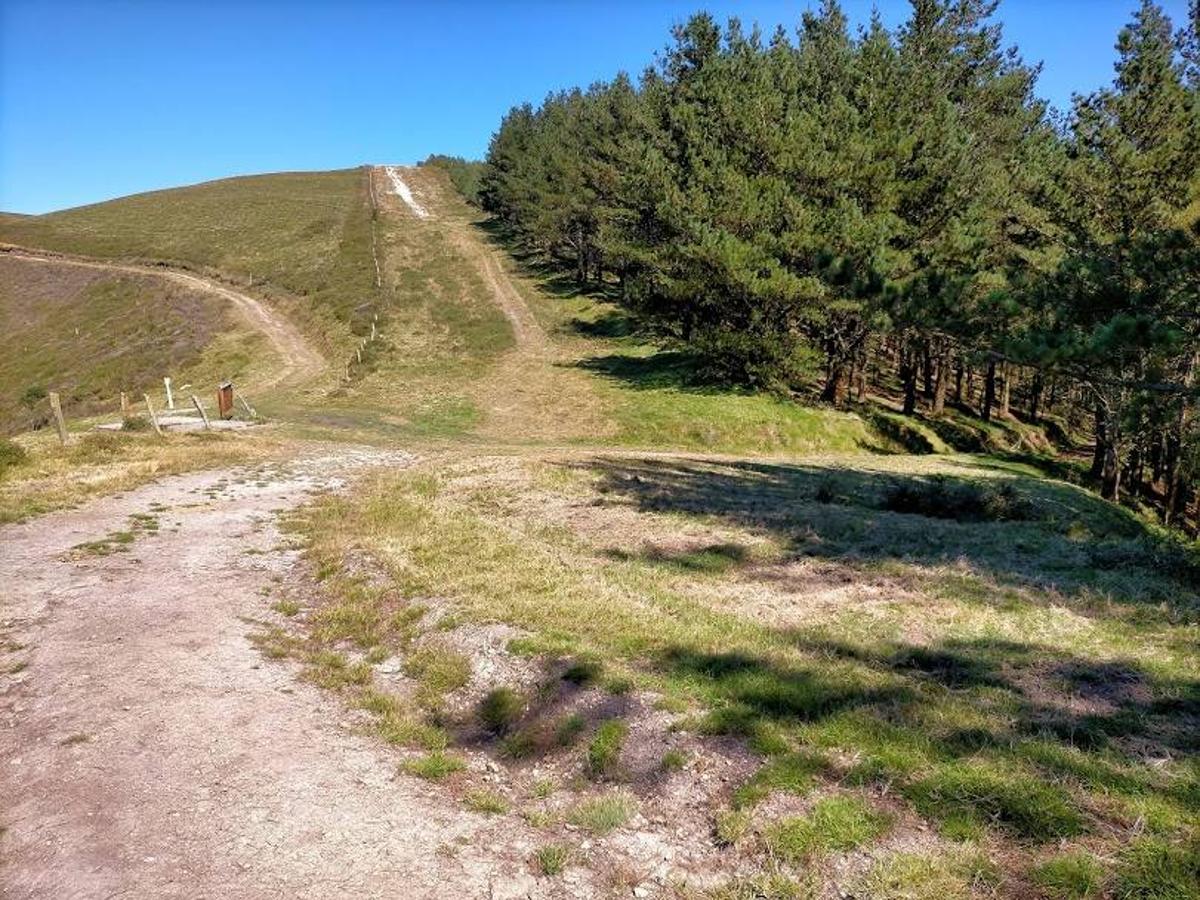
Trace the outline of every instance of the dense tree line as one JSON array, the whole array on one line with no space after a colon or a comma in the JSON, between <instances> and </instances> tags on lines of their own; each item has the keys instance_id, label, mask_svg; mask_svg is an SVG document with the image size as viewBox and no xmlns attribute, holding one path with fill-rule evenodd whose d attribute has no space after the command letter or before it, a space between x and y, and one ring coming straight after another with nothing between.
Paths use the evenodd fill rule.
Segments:
<instances>
[{"instance_id":1,"label":"dense tree line","mask_svg":"<svg viewBox=\"0 0 1200 900\"><path fill-rule=\"evenodd\" d=\"M836 2L828 0L791 34L780 27L769 38L732 20L724 29L703 13L675 29L672 43L637 81L624 76L511 109L492 138L478 199L514 236L572 270L579 282L608 288L648 329L696 354L708 376L780 392L814 389L835 406L862 399L869 386L895 389L905 412L939 416L948 403L974 407L983 418L1016 414L1085 413L1096 438L1095 475L1113 500L1125 489L1156 493L1167 520L1186 504L1200 464L1200 435L1195 414L1200 318L1200 0L1193 0L1189 22L1177 31L1159 6L1145 0L1118 37L1113 85L1076 99L1067 115L1051 111L1034 93L1037 70L1004 45L991 0L914 0L908 21L891 31L877 19L854 32Z\"/></svg>"}]
</instances>

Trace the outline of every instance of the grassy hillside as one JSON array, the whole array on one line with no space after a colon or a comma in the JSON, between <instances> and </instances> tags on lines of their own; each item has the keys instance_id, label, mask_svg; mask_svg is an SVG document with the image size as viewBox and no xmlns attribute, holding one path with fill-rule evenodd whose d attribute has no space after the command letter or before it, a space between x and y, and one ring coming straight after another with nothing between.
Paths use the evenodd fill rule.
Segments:
<instances>
[{"instance_id":1,"label":"grassy hillside","mask_svg":"<svg viewBox=\"0 0 1200 900\"><path fill-rule=\"evenodd\" d=\"M377 301L371 257L371 200L365 168L327 172L287 173L225 179L182 188L151 192L44 215L0 219L0 241L97 257L163 260L216 270L269 291L270 286L302 299L287 310L315 331L337 336L348 330L365 332Z\"/></svg>"},{"instance_id":2,"label":"grassy hillside","mask_svg":"<svg viewBox=\"0 0 1200 900\"><path fill-rule=\"evenodd\" d=\"M160 392L162 375L172 375L176 384L211 384L221 377L243 378L263 353L262 337L245 329L222 300L152 276L118 275L57 263L43 263L0 254L0 434L21 431L47 420L46 390L60 391L68 416L80 417L115 408L122 390L138 397L143 391Z\"/></svg>"}]
</instances>

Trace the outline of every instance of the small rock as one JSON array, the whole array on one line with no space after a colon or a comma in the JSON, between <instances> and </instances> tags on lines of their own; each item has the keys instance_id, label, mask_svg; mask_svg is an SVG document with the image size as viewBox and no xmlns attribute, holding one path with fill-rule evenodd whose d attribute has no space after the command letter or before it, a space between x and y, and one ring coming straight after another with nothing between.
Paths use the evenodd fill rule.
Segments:
<instances>
[{"instance_id":1,"label":"small rock","mask_svg":"<svg viewBox=\"0 0 1200 900\"><path fill-rule=\"evenodd\" d=\"M650 893L649 889L640 885L634 887L632 892L635 897L642 898L648 897Z\"/></svg>"}]
</instances>

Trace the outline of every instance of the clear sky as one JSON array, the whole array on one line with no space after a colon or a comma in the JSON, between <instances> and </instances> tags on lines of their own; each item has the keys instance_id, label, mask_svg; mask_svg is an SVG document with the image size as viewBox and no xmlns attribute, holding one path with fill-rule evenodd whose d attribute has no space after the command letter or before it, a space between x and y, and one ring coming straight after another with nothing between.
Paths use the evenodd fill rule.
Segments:
<instances>
[{"instance_id":1,"label":"clear sky","mask_svg":"<svg viewBox=\"0 0 1200 900\"><path fill-rule=\"evenodd\" d=\"M598 0L382 3L250 1L246 2L0 0L0 210L38 213L140 191L253 172L349 167L366 162L412 162L434 151L480 158L501 115L515 103L540 100L550 90L608 78L622 68L637 73L666 44L670 26L700 8L765 26L793 25L810 2ZM1073 91L1088 91L1110 80L1115 36L1138 0L1002 0L999 16L1008 42L1017 44L1027 60L1045 63L1039 93L1064 108ZM908 0L876 0L889 26L906 18ZM872 0L843 0L855 23L869 16ZM1165 0L1167 11L1181 25L1187 0Z\"/></svg>"}]
</instances>

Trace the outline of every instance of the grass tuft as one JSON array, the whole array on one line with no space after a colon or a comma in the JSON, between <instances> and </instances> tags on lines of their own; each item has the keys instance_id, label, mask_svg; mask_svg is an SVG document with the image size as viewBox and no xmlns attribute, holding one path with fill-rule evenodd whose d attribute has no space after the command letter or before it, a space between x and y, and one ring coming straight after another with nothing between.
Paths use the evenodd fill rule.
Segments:
<instances>
[{"instance_id":1,"label":"grass tuft","mask_svg":"<svg viewBox=\"0 0 1200 900\"><path fill-rule=\"evenodd\" d=\"M1031 870L1030 879L1051 900L1090 900L1101 896L1105 878L1105 869L1088 851L1078 850L1065 853L1042 862Z\"/></svg>"},{"instance_id":2,"label":"grass tuft","mask_svg":"<svg viewBox=\"0 0 1200 900\"><path fill-rule=\"evenodd\" d=\"M798 863L815 854L829 851L854 849L882 835L891 826L892 818L889 814L875 810L858 797L836 796L817 801L808 816L787 819L771 828L765 835L768 847L773 854L789 862Z\"/></svg>"},{"instance_id":3,"label":"grass tuft","mask_svg":"<svg viewBox=\"0 0 1200 900\"><path fill-rule=\"evenodd\" d=\"M562 873L571 860L572 853L568 847L562 844L550 844L539 848L534 853L534 862L537 869L543 876L553 877Z\"/></svg>"},{"instance_id":4,"label":"grass tuft","mask_svg":"<svg viewBox=\"0 0 1200 900\"><path fill-rule=\"evenodd\" d=\"M620 790L583 800L570 811L567 819L570 823L599 836L603 836L624 825L636 812L637 804L633 796L625 790Z\"/></svg>"},{"instance_id":5,"label":"grass tuft","mask_svg":"<svg viewBox=\"0 0 1200 900\"><path fill-rule=\"evenodd\" d=\"M405 772L427 780L440 780L465 768L465 764L461 758L441 751L434 751L413 760L406 761L402 767Z\"/></svg>"},{"instance_id":6,"label":"grass tuft","mask_svg":"<svg viewBox=\"0 0 1200 900\"><path fill-rule=\"evenodd\" d=\"M510 803L501 795L491 790L482 789L469 792L463 800L467 808L473 811L485 814L502 814L508 811Z\"/></svg>"},{"instance_id":7,"label":"grass tuft","mask_svg":"<svg viewBox=\"0 0 1200 900\"><path fill-rule=\"evenodd\" d=\"M620 756L629 727L621 720L613 719L601 723L588 747L586 768L589 776L595 779L613 778L619 773Z\"/></svg>"},{"instance_id":8,"label":"grass tuft","mask_svg":"<svg viewBox=\"0 0 1200 900\"><path fill-rule=\"evenodd\" d=\"M525 702L521 695L513 688L502 686L491 690L480 701L478 712L479 718L484 727L496 734L505 734L511 730L523 714Z\"/></svg>"},{"instance_id":9,"label":"grass tuft","mask_svg":"<svg viewBox=\"0 0 1200 900\"><path fill-rule=\"evenodd\" d=\"M1143 838L1134 842L1120 855L1116 875L1116 882L1113 894L1115 900L1196 900L1200 895L1200 842L1194 838L1178 842L1157 838Z\"/></svg>"}]
</instances>

